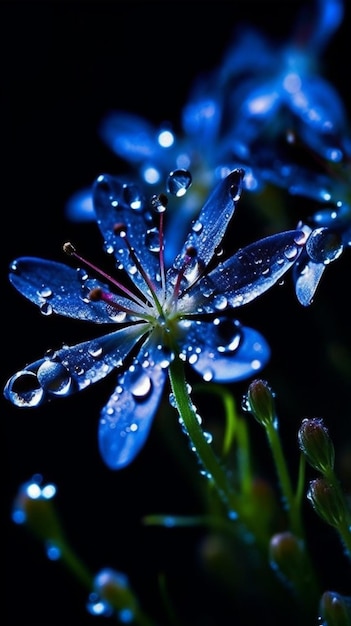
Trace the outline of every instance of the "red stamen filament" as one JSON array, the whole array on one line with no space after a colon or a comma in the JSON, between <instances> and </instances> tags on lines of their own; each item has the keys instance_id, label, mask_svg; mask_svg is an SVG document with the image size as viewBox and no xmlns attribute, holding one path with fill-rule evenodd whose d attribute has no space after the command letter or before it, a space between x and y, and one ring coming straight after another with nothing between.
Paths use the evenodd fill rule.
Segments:
<instances>
[{"instance_id":1,"label":"red stamen filament","mask_svg":"<svg viewBox=\"0 0 351 626\"><path fill-rule=\"evenodd\" d=\"M89 261L80 256L76 251L73 245L69 242L64 244L63 248L66 253L76 259L85 266L89 268L106 280L111 284L119 289L123 293L131 300L136 304L137 304L145 309L145 302L140 299L140 298L121 283L115 280L110 276L102 270L101 270Z\"/></svg>"},{"instance_id":2,"label":"red stamen filament","mask_svg":"<svg viewBox=\"0 0 351 626\"><path fill-rule=\"evenodd\" d=\"M124 312L131 315L135 317L139 317L142 319L147 319L146 313L140 313L128 308L117 302L113 301L113 294L104 291L99 287L91 290L88 297L92 301L102 301L106 303L110 307L114 309L118 312ZM152 319L150 316L150 320Z\"/></svg>"}]
</instances>

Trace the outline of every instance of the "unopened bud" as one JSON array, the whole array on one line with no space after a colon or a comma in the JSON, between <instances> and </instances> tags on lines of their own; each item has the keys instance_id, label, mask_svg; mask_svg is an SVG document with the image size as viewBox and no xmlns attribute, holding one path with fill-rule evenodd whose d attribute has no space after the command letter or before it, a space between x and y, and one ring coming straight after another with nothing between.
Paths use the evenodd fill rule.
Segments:
<instances>
[{"instance_id":1,"label":"unopened bud","mask_svg":"<svg viewBox=\"0 0 351 626\"><path fill-rule=\"evenodd\" d=\"M298 432L298 440L300 448L310 465L314 468L323 473L328 473L334 468L335 453L334 446L330 438L328 430L323 423L323 420L319 418L313 418L311 419L304 419Z\"/></svg>"},{"instance_id":2,"label":"unopened bud","mask_svg":"<svg viewBox=\"0 0 351 626\"><path fill-rule=\"evenodd\" d=\"M318 515L329 524L335 527L338 527L344 523L346 513L344 501L338 489L326 479L322 478L318 478L310 482L307 496Z\"/></svg>"},{"instance_id":3,"label":"unopened bud","mask_svg":"<svg viewBox=\"0 0 351 626\"><path fill-rule=\"evenodd\" d=\"M332 591L326 591L322 596L319 607L321 622L322 626L351 626L351 597L346 597Z\"/></svg>"},{"instance_id":4,"label":"unopened bud","mask_svg":"<svg viewBox=\"0 0 351 626\"><path fill-rule=\"evenodd\" d=\"M62 535L62 531L52 500L56 492L56 488L53 484L42 485L42 477L36 474L31 480L21 486L13 503L12 518L15 523L20 524L24 524L41 539L45 541L57 541L61 539Z\"/></svg>"},{"instance_id":5,"label":"unopened bud","mask_svg":"<svg viewBox=\"0 0 351 626\"><path fill-rule=\"evenodd\" d=\"M288 531L285 532L277 533L271 539L269 547L269 554L271 566L287 581L289 581L293 585L295 580L300 577L303 570L304 554L303 542L292 533Z\"/></svg>"},{"instance_id":6,"label":"unopened bud","mask_svg":"<svg viewBox=\"0 0 351 626\"><path fill-rule=\"evenodd\" d=\"M258 379L255 379L249 386L247 395L244 400L243 407L245 410L251 412L257 421L264 426L270 425L275 423L276 419L274 403L274 394L266 381Z\"/></svg>"},{"instance_id":7,"label":"unopened bud","mask_svg":"<svg viewBox=\"0 0 351 626\"><path fill-rule=\"evenodd\" d=\"M94 591L90 595L87 609L93 614L97 614L110 615L116 612L120 620L124 623L128 623L134 621L134 616L137 610L137 602L135 596L130 587L128 577L122 573L109 568L105 568L98 573L94 579Z\"/></svg>"}]
</instances>

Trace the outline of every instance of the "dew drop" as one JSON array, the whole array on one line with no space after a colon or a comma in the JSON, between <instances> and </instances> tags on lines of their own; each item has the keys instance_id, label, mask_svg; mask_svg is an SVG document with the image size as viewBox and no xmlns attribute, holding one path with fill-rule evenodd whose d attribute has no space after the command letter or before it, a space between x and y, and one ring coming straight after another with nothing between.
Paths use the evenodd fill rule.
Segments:
<instances>
[{"instance_id":1,"label":"dew drop","mask_svg":"<svg viewBox=\"0 0 351 626\"><path fill-rule=\"evenodd\" d=\"M145 241L146 245L151 252L159 253L160 251L160 237L159 230L155 227L150 229L146 230Z\"/></svg>"},{"instance_id":2,"label":"dew drop","mask_svg":"<svg viewBox=\"0 0 351 626\"><path fill-rule=\"evenodd\" d=\"M100 346L97 342L93 342L89 347L88 349L88 353L94 358L98 358L102 356L103 351L101 345Z\"/></svg>"},{"instance_id":3,"label":"dew drop","mask_svg":"<svg viewBox=\"0 0 351 626\"><path fill-rule=\"evenodd\" d=\"M49 316L53 313L53 309L51 304L46 301L39 306L41 314L45 316Z\"/></svg>"},{"instance_id":4,"label":"dew drop","mask_svg":"<svg viewBox=\"0 0 351 626\"><path fill-rule=\"evenodd\" d=\"M226 297L222 294L215 296L213 300L214 307L219 311L223 311L228 305L228 301Z\"/></svg>"},{"instance_id":5,"label":"dew drop","mask_svg":"<svg viewBox=\"0 0 351 626\"><path fill-rule=\"evenodd\" d=\"M173 195L180 197L184 195L190 186L192 182L192 177L189 171L185 169L178 169L171 172L168 177L167 182L167 191Z\"/></svg>"},{"instance_id":6,"label":"dew drop","mask_svg":"<svg viewBox=\"0 0 351 626\"><path fill-rule=\"evenodd\" d=\"M105 242L104 248L106 252L108 255L112 255L113 254L115 250L113 245L106 243Z\"/></svg>"},{"instance_id":7,"label":"dew drop","mask_svg":"<svg viewBox=\"0 0 351 626\"><path fill-rule=\"evenodd\" d=\"M240 344L242 336L240 328L240 325L237 321L225 318L216 318L213 322L216 328L217 335L219 339L219 342L217 348L218 352L223 353L232 353L237 350Z\"/></svg>"},{"instance_id":8,"label":"dew drop","mask_svg":"<svg viewBox=\"0 0 351 626\"><path fill-rule=\"evenodd\" d=\"M79 280L83 282L87 280L88 278L88 274L85 269L79 268L77 268L77 275Z\"/></svg>"},{"instance_id":9,"label":"dew drop","mask_svg":"<svg viewBox=\"0 0 351 626\"><path fill-rule=\"evenodd\" d=\"M139 211L143 208L144 202L143 197L140 190L136 185L132 184L123 184L123 198L127 205L129 205L131 209L135 211Z\"/></svg>"},{"instance_id":10,"label":"dew drop","mask_svg":"<svg viewBox=\"0 0 351 626\"><path fill-rule=\"evenodd\" d=\"M292 245L287 245L284 251L284 255L288 260L292 260L297 256L298 250L296 246Z\"/></svg>"},{"instance_id":11,"label":"dew drop","mask_svg":"<svg viewBox=\"0 0 351 626\"><path fill-rule=\"evenodd\" d=\"M239 169L234 172L238 175L238 181L232 185L231 186L230 191L232 198L234 202L238 202L240 198L242 190L242 183L244 175L244 171L241 169Z\"/></svg>"},{"instance_id":12,"label":"dew drop","mask_svg":"<svg viewBox=\"0 0 351 626\"><path fill-rule=\"evenodd\" d=\"M153 210L157 213L161 213L165 212L168 203L168 199L166 195L164 194L160 194L158 195L154 195L151 199L151 205Z\"/></svg>"},{"instance_id":13,"label":"dew drop","mask_svg":"<svg viewBox=\"0 0 351 626\"><path fill-rule=\"evenodd\" d=\"M201 232L203 228L203 224L198 220L197 221L196 220L192 226L193 233L194 232L198 234Z\"/></svg>"},{"instance_id":14,"label":"dew drop","mask_svg":"<svg viewBox=\"0 0 351 626\"><path fill-rule=\"evenodd\" d=\"M45 298L50 298L53 294L52 290L50 287L43 285L37 292L40 297Z\"/></svg>"},{"instance_id":15,"label":"dew drop","mask_svg":"<svg viewBox=\"0 0 351 626\"><path fill-rule=\"evenodd\" d=\"M207 431L203 431L203 434L205 439L208 444L212 443L213 439L213 437L211 433Z\"/></svg>"},{"instance_id":16,"label":"dew drop","mask_svg":"<svg viewBox=\"0 0 351 626\"><path fill-rule=\"evenodd\" d=\"M203 379L205 382L209 382L213 379L214 375L213 371L210 369L206 369L203 373Z\"/></svg>"},{"instance_id":17,"label":"dew drop","mask_svg":"<svg viewBox=\"0 0 351 626\"><path fill-rule=\"evenodd\" d=\"M45 360L38 369L37 376L39 382L43 389L56 395L65 395L69 393L72 383L72 379L68 370L60 363L49 360Z\"/></svg>"},{"instance_id":18,"label":"dew drop","mask_svg":"<svg viewBox=\"0 0 351 626\"><path fill-rule=\"evenodd\" d=\"M143 400L148 397L152 390L152 382L150 378L145 371L140 368L133 369L133 367L129 370L131 373L131 381L130 390L134 398L138 400Z\"/></svg>"},{"instance_id":19,"label":"dew drop","mask_svg":"<svg viewBox=\"0 0 351 626\"><path fill-rule=\"evenodd\" d=\"M7 383L4 390L5 395L15 406L22 407L34 407L39 405L43 398L43 390L39 384L35 373L27 370L23 370L16 373Z\"/></svg>"},{"instance_id":20,"label":"dew drop","mask_svg":"<svg viewBox=\"0 0 351 626\"><path fill-rule=\"evenodd\" d=\"M337 259L343 253L343 245L340 236L336 233L325 227L314 229L308 239L306 245L306 250L311 260L317 263L323 263L326 265Z\"/></svg>"}]
</instances>

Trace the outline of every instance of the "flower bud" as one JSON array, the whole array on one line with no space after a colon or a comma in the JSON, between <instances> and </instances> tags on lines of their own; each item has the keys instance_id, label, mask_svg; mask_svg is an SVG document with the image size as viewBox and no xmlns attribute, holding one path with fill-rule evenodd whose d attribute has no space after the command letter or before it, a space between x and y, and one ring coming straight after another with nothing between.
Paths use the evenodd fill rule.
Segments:
<instances>
[{"instance_id":1,"label":"flower bud","mask_svg":"<svg viewBox=\"0 0 351 626\"><path fill-rule=\"evenodd\" d=\"M256 378L249 386L247 395L244 401L243 408L252 413L255 418L261 425L265 426L273 424L273 426L276 419L274 404L274 395L267 382Z\"/></svg>"},{"instance_id":2,"label":"flower bud","mask_svg":"<svg viewBox=\"0 0 351 626\"><path fill-rule=\"evenodd\" d=\"M42 485L42 477L36 474L31 480L21 485L14 500L12 514L12 518L15 523L22 524L26 524L28 528L42 540L60 543L62 539L62 529L53 504L52 499L56 493L56 488L53 484Z\"/></svg>"},{"instance_id":3,"label":"flower bud","mask_svg":"<svg viewBox=\"0 0 351 626\"><path fill-rule=\"evenodd\" d=\"M307 496L318 515L329 524L335 527L340 526L344 521L346 512L345 509L345 504L338 489L324 478L319 478L310 482Z\"/></svg>"},{"instance_id":4,"label":"flower bud","mask_svg":"<svg viewBox=\"0 0 351 626\"><path fill-rule=\"evenodd\" d=\"M110 568L104 568L94 577L94 592L90 594L88 605L87 607L90 613L94 615L101 615L110 616L116 611L119 619L124 623L132 622L137 609L137 601L130 587L127 576Z\"/></svg>"},{"instance_id":5,"label":"flower bud","mask_svg":"<svg viewBox=\"0 0 351 626\"><path fill-rule=\"evenodd\" d=\"M300 578L303 571L304 555L303 542L296 537L293 533L286 531L286 532L276 533L271 539L269 547L269 553L270 563L273 569L277 570L282 577L293 585L295 581Z\"/></svg>"},{"instance_id":6,"label":"flower bud","mask_svg":"<svg viewBox=\"0 0 351 626\"><path fill-rule=\"evenodd\" d=\"M351 597L346 597L332 591L326 591L322 596L319 607L321 622L322 626L351 626Z\"/></svg>"},{"instance_id":7,"label":"flower bud","mask_svg":"<svg viewBox=\"0 0 351 626\"><path fill-rule=\"evenodd\" d=\"M328 430L324 425L322 419L318 418L307 419L303 420L298 433L298 440L300 448L310 465L315 469L325 474L333 470L335 457L335 453L334 446L330 438Z\"/></svg>"}]
</instances>

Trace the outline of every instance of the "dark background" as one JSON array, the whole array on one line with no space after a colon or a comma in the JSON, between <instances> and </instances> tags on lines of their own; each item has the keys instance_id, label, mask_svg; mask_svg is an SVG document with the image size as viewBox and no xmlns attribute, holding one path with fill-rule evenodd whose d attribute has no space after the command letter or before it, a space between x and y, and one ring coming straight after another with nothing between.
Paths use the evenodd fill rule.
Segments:
<instances>
[{"instance_id":1,"label":"dark background","mask_svg":"<svg viewBox=\"0 0 351 626\"><path fill-rule=\"evenodd\" d=\"M90 337L92 332L69 320L45 318L9 285L6 271L11 260L22 255L40 256L63 261L61 249L63 241L90 242L93 256L99 243L94 226L71 224L64 217L64 205L73 192L91 183L100 172L120 173L124 167L99 140L96 129L106 111L113 108L133 111L158 124L167 119L177 124L194 76L217 67L238 25L247 21L282 41L289 32L300 7L312 2L136 2L132 0L123 2L2 2L0 8L1 74L3 142L1 198L2 240L1 250L3 342L1 373L2 386L15 371L53 347ZM181 467L197 467L179 431L176 417L169 425L157 419L146 446L132 466L115 474L102 465L97 448L97 427L99 412L115 385L113 377L77 396L33 411L20 411L1 399L5 466L3 477L4 576L6 580L6 623L13 626L108 623L104 618L90 618L85 609L87 593L59 562L49 563L40 544L10 520L11 506L19 485L38 472L58 486L57 504L69 538L79 555L94 573L106 565L127 573L147 608L158 616L156 606L158 572L192 571L199 536L196 531L143 528L140 520L147 513L198 513L200 504ZM297 305L290 282L243 311L239 319L260 329L271 345L274 357L263 374L277 393L286 453L297 459L296 432L303 416L324 416L335 442L339 466L345 457L350 436L351 408L349 382L337 355L350 359L350 254L346 254L325 273L315 305L306 310ZM339 541L316 520L312 547L321 557L321 569L325 587L351 593L345 582L346 570ZM348 59L351 14L348 7L344 23L332 41L324 61L325 72L350 108ZM275 480L262 430L253 424L253 445L266 474ZM178 578L180 604L185 611L187 594ZM238 403L247 386L239 384L233 390ZM209 614L216 610L209 599ZM194 580L194 593L202 594ZM225 623L236 621L229 614Z\"/></svg>"}]
</instances>

